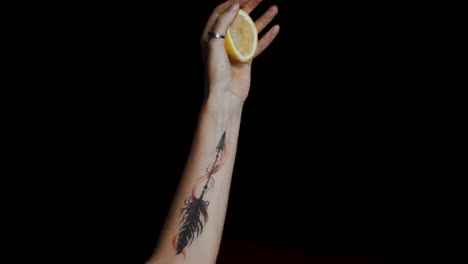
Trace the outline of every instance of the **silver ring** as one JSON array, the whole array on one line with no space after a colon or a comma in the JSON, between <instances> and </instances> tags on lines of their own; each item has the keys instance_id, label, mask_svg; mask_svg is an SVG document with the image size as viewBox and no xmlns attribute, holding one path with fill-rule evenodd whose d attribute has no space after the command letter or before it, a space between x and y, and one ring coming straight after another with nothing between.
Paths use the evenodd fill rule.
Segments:
<instances>
[{"instance_id":1,"label":"silver ring","mask_svg":"<svg viewBox=\"0 0 468 264\"><path fill-rule=\"evenodd\" d=\"M225 37L225 35L223 35L217 32L209 31L208 34L209 38L220 38L224 39Z\"/></svg>"}]
</instances>

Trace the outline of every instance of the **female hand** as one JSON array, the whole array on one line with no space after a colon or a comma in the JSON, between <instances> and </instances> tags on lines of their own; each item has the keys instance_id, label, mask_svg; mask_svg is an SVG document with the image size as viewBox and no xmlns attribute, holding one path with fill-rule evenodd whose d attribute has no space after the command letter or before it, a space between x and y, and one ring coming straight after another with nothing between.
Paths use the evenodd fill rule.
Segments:
<instances>
[{"instance_id":1,"label":"female hand","mask_svg":"<svg viewBox=\"0 0 468 264\"><path fill-rule=\"evenodd\" d=\"M241 7L245 12L251 13L263 0L229 0L219 5L215 8L208 21L201 36L201 40L202 52L205 64L206 96L213 96L225 104L239 103L242 105L249 93L251 77L251 68L253 59L247 62L240 62L232 60L228 57L225 48L225 42L224 38L214 38L207 35L210 31L225 35L229 26L232 24ZM271 43L277 35L279 31L279 25L275 25L268 30L258 41L257 48L254 59L262 53ZM265 29L278 13L278 7L274 4L254 22L259 33Z\"/></svg>"}]
</instances>

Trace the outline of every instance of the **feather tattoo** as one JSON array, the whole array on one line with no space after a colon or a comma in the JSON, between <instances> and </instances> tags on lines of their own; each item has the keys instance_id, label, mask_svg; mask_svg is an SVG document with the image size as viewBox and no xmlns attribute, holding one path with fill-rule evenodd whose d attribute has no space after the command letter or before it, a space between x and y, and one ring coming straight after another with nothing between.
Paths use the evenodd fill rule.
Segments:
<instances>
[{"instance_id":1,"label":"feather tattoo","mask_svg":"<svg viewBox=\"0 0 468 264\"><path fill-rule=\"evenodd\" d=\"M180 223L180 228L178 233L174 238L173 246L176 252L176 255L183 254L185 257L185 249L190 246L193 241L203 232L203 229L208 220L208 210L209 202L203 199L207 191L211 188L214 183L213 175L221 168L224 163L226 150L226 132L223 133L218 143L216 148L214 162L206 169L206 174L197 180L192 190L191 196L184 202L185 206L181 211L182 217ZM203 183L203 186L200 192L199 190ZM197 196L197 190L200 194Z\"/></svg>"}]
</instances>

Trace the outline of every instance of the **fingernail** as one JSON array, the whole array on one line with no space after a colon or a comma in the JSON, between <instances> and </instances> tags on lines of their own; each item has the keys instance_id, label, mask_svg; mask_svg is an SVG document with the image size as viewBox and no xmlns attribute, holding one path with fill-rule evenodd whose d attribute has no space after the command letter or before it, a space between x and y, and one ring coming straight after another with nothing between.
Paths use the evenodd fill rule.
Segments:
<instances>
[{"instance_id":1,"label":"fingernail","mask_svg":"<svg viewBox=\"0 0 468 264\"><path fill-rule=\"evenodd\" d=\"M230 11L234 12L237 11L238 7L239 9L239 5L238 1L233 1L232 5L231 3Z\"/></svg>"},{"instance_id":2,"label":"fingernail","mask_svg":"<svg viewBox=\"0 0 468 264\"><path fill-rule=\"evenodd\" d=\"M279 31L279 26L277 25L276 24L273 28L273 34L276 35Z\"/></svg>"}]
</instances>

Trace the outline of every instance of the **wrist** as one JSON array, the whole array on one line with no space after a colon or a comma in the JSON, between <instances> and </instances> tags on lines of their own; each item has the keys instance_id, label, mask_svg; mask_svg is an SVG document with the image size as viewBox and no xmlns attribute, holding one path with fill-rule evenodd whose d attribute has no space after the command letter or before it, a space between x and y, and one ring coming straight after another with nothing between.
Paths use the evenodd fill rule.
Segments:
<instances>
[{"instance_id":1,"label":"wrist","mask_svg":"<svg viewBox=\"0 0 468 264\"><path fill-rule=\"evenodd\" d=\"M225 119L230 119L240 117L243 109L244 102L242 99L228 91L228 92L213 93L213 92L209 93L205 99L203 105L204 109L220 118Z\"/></svg>"}]
</instances>

